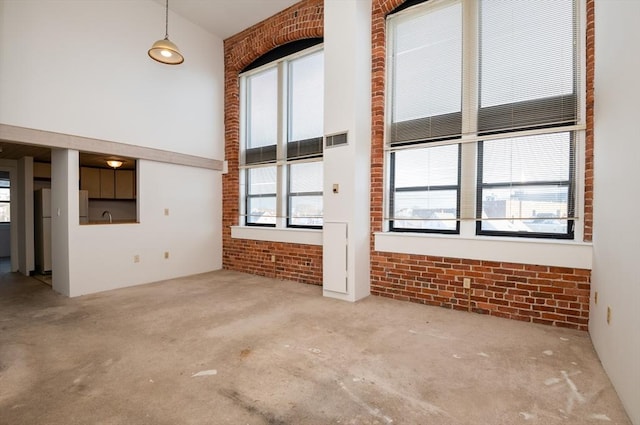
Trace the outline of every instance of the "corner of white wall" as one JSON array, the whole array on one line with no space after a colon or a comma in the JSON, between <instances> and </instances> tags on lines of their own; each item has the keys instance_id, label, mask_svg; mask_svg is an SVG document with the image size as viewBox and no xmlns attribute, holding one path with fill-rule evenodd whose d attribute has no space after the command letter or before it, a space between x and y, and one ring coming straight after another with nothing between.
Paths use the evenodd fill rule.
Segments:
<instances>
[{"instance_id":1,"label":"corner of white wall","mask_svg":"<svg viewBox=\"0 0 640 425\"><path fill-rule=\"evenodd\" d=\"M620 218L640 209L640 198L632 192L632 183L640 179L636 161L640 154L637 124L637 100L640 95L640 81L637 76L640 69L640 55L630 53L638 45L628 44L631 40L640 40L640 28L636 20L640 13L640 2L617 0L595 0L595 96L594 161L594 217L592 291L589 330L596 350L633 423L640 424L640 330L640 310L638 306L640 295L636 265L640 248L640 234L633 218ZM607 308L611 308L611 321L607 323ZM598 303L593 302L597 291Z\"/></svg>"},{"instance_id":2,"label":"corner of white wall","mask_svg":"<svg viewBox=\"0 0 640 425\"><path fill-rule=\"evenodd\" d=\"M222 159L224 147L223 105L224 75L223 41L178 15L170 13L172 40L178 44L185 56L185 62L179 66L162 65L149 58L146 52L152 43L163 36L164 8L154 1L69 0L47 1L1 1L0 24L0 123L155 148L216 159ZM47 48L41 48L45 39Z\"/></svg>"}]
</instances>

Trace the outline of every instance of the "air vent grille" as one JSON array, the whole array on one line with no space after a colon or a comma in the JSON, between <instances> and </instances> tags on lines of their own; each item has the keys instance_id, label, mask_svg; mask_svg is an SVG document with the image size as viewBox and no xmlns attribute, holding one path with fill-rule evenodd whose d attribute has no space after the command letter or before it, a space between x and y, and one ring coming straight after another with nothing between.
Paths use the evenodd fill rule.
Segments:
<instances>
[{"instance_id":1,"label":"air vent grille","mask_svg":"<svg viewBox=\"0 0 640 425\"><path fill-rule=\"evenodd\" d=\"M326 148L328 148L342 145L346 145L348 141L346 132L342 133L340 133L326 136L326 140L325 144Z\"/></svg>"}]
</instances>

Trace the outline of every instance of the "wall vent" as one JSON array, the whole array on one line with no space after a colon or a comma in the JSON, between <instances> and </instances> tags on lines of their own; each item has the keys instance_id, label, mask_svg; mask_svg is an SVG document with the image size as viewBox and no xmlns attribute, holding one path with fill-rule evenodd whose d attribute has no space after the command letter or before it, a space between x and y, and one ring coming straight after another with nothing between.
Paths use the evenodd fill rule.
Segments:
<instances>
[{"instance_id":1,"label":"wall vent","mask_svg":"<svg viewBox=\"0 0 640 425\"><path fill-rule=\"evenodd\" d=\"M342 132L344 133L339 133L331 135L327 135L325 139L325 148L329 148L342 145L346 145L348 142L347 136L347 132Z\"/></svg>"}]
</instances>

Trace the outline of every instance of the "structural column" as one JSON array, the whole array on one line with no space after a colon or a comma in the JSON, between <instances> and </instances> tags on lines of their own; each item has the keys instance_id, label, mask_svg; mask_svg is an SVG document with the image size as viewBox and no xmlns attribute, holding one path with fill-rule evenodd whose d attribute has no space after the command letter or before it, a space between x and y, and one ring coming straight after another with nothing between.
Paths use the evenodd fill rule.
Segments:
<instances>
[{"instance_id":1,"label":"structural column","mask_svg":"<svg viewBox=\"0 0 640 425\"><path fill-rule=\"evenodd\" d=\"M324 36L325 90L324 129L325 135L339 135L334 146L324 147L324 219L323 242L323 296L354 301L370 295L370 179L371 97L371 0L326 0L324 4Z\"/></svg>"},{"instance_id":2,"label":"structural column","mask_svg":"<svg viewBox=\"0 0 640 425\"><path fill-rule=\"evenodd\" d=\"M73 231L78 225L79 208L78 195L79 167L79 151L62 149L53 149L51 154L52 170L52 189L51 194L52 214L52 272L53 290L67 296L73 296L73 291L71 267L71 240Z\"/></svg>"}]
</instances>

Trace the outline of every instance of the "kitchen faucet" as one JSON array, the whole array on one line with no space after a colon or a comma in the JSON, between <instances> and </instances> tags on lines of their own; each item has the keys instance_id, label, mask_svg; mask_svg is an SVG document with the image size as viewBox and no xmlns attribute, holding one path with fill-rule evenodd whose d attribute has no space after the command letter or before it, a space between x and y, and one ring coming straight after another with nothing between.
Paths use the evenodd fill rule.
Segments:
<instances>
[{"instance_id":1,"label":"kitchen faucet","mask_svg":"<svg viewBox=\"0 0 640 425\"><path fill-rule=\"evenodd\" d=\"M110 225L112 222L112 214L107 210L106 210L102 213L102 217L104 218L106 214L108 217Z\"/></svg>"}]
</instances>

